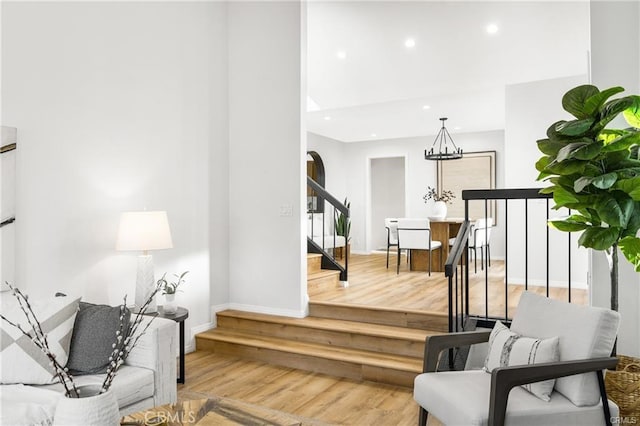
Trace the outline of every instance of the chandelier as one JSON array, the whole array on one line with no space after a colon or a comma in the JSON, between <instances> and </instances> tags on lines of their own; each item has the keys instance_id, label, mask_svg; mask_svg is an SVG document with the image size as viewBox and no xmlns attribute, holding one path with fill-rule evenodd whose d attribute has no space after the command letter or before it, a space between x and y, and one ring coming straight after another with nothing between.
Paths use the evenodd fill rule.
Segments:
<instances>
[{"instance_id":1,"label":"chandelier","mask_svg":"<svg viewBox=\"0 0 640 426\"><path fill-rule=\"evenodd\" d=\"M446 117L439 118L442 122L442 126L435 139L431 147L428 151L425 148L425 160L453 160L463 158L462 148L457 147L445 126Z\"/></svg>"}]
</instances>

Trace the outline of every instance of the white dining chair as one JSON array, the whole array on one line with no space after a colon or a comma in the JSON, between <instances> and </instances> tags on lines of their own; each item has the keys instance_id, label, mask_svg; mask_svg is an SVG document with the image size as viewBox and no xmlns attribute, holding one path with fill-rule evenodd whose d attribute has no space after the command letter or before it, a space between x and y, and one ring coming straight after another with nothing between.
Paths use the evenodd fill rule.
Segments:
<instances>
[{"instance_id":1,"label":"white dining chair","mask_svg":"<svg viewBox=\"0 0 640 426\"><path fill-rule=\"evenodd\" d=\"M431 237L431 232L429 219L400 218L397 223L398 239L397 273L399 273L400 259L401 250L407 250L407 255L410 256L410 250L428 250L429 254L428 267L428 273L431 274L431 264L432 250L441 249L442 243L439 241L433 241Z\"/></svg>"}]
</instances>

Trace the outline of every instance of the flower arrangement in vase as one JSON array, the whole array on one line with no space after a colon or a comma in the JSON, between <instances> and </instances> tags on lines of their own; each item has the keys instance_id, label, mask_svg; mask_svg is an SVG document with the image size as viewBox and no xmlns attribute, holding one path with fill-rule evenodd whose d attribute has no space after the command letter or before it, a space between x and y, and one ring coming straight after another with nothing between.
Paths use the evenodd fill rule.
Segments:
<instances>
[{"instance_id":1,"label":"flower arrangement in vase","mask_svg":"<svg viewBox=\"0 0 640 426\"><path fill-rule=\"evenodd\" d=\"M190 271L186 271L181 274L173 274L176 279L172 282L169 282L166 278L166 273L159 279L157 283L162 292L165 297L165 302L163 306L163 310L165 314L175 314L177 311L177 304L175 300L175 295L178 290L178 287L185 282L184 277Z\"/></svg>"},{"instance_id":2,"label":"flower arrangement in vase","mask_svg":"<svg viewBox=\"0 0 640 426\"><path fill-rule=\"evenodd\" d=\"M436 189L432 187L428 186L427 189L427 193L423 197L425 203L432 199L435 202L432 213L429 219L436 220L441 220L445 218L447 214L447 208L446 203L451 204L456 197L452 191L448 190L443 190L439 194Z\"/></svg>"}]
</instances>

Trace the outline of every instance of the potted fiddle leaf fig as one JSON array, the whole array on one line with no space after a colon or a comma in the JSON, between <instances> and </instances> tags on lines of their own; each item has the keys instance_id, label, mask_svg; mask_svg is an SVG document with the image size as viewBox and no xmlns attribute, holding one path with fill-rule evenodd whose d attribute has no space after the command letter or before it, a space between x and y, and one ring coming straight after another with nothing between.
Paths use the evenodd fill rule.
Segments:
<instances>
[{"instance_id":1,"label":"potted fiddle leaf fig","mask_svg":"<svg viewBox=\"0 0 640 426\"><path fill-rule=\"evenodd\" d=\"M548 181L552 184L541 192L553 194L556 209L564 207L572 212L567 218L550 220L550 226L564 232L582 232L577 243L581 246L605 252L609 263L611 287L611 309L618 311L618 247L629 262L640 272L640 240L637 236L640 225L640 159L638 154L640 142L640 96L633 95L609 99L625 90L620 87L614 87L601 91L593 85L582 85L567 91L562 100L563 108L576 118L568 121L562 120L551 125L547 131L547 138L537 141L539 150L544 154L535 165L540 174L538 180ZM605 127L622 114L630 127L618 129Z\"/></svg>"}]
</instances>

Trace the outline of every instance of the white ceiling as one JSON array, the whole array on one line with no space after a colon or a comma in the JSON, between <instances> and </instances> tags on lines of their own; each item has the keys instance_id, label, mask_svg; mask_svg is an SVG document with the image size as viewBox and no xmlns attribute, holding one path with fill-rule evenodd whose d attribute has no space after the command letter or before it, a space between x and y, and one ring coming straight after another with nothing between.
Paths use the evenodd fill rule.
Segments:
<instances>
[{"instance_id":1,"label":"white ceiling","mask_svg":"<svg viewBox=\"0 0 640 426\"><path fill-rule=\"evenodd\" d=\"M439 117L448 116L447 127L454 137L456 132L472 132L504 128L504 97L506 85L576 75L587 75L589 40L589 3L584 1L558 2L541 1L535 2L438 1L334 2L308 2L307 84L309 97L316 105L308 106L307 125L308 131L346 142L427 135L434 135L440 127ZM485 28L492 23L498 26L498 32L490 35ZM404 41L409 38L415 39L415 48L407 48ZM340 51L346 55L342 60L337 56Z\"/></svg>"}]
</instances>

